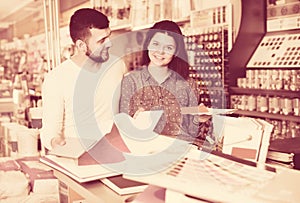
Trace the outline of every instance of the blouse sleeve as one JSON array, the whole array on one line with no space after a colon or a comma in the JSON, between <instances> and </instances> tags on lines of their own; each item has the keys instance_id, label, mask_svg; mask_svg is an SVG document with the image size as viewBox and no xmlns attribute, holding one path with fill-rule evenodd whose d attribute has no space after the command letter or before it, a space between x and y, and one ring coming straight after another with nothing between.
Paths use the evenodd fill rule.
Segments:
<instances>
[{"instance_id":1,"label":"blouse sleeve","mask_svg":"<svg viewBox=\"0 0 300 203\"><path fill-rule=\"evenodd\" d=\"M197 106L199 102L199 94L197 90L197 85L195 81L193 80L189 80L190 87L189 90L189 106ZM195 116L193 115L188 115L188 130L190 135L194 137L196 137L198 136L199 128L199 123L194 122Z\"/></svg>"},{"instance_id":2,"label":"blouse sleeve","mask_svg":"<svg viewBox=\"0 0 300 203\"><path fill-rule=\"evenodd\" d=\"M125 76L122 81L121 86L121 93L120 102L120 106L119 108L121 113L126 113L130 115L130 114L132 111L130 103L131 99L134 94L135 90L135 83L133 79L130 74L125 75ZM132 114L131 116L133 116Z\"/></svg>"}]
</instances>

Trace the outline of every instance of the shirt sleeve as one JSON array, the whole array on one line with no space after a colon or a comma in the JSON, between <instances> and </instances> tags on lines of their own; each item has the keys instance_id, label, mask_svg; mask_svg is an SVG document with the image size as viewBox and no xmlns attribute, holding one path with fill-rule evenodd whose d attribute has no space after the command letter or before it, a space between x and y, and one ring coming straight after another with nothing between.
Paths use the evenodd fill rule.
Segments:
<instances>
[{"instance_id":1,"label":"shirt sleeve","mask_svg":"<svg viewBox=\"0 0 300 203\"><path fill-rule=\"evenodd\" d=\"M124 76L128 71L128 69L123 60L121 60L114 64L114 66L117 66L113 68L116 69L117 72L114 74L114 78L111 78L117 81L115 82L118 83L118 84L114 90L114 95L112 103L112 107L113 113L114 115L120 112L119 107L120 107L119 102L120 104L121 90L121 82Z\"/></svg>"},{"instance_id":2,"label":"shirt sleeve","mask_svg":"<svg viewBox=\"0 0 300 203\"><path fill-rule=\"evenodd\" d=\"M62 136L63 126L64 104L62 93L62 88L60 85L58 80L53 75L49 74L45 76L45 78L42 87L42 107L43 111L42 120L42 127L40 136L41 138L42 145L48 149L52 149L51 142L52 138Z\"/></svg>"}]
</instances>

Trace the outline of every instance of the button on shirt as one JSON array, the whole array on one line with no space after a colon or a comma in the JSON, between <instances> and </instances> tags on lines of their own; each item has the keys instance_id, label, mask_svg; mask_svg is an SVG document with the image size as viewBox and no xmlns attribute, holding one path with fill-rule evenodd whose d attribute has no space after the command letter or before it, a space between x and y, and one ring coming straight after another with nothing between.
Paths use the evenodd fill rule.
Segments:
<instances>
[{"instance_id":1,"label":"button on shirt","mask_svg":"<svg viewBox=\"0 0 300 203\"><path fill-rule=\"evenodd\" d=\"M192 81L187 81L181 78L176 72L172 71L165 81L160 84L153 78L146 67L139 70L132 71L123 78L121 90L120 111L133 116L138 109L142 108L146 110L163 110L164 112L154 131L160 134L172 136L180 135L197 137L199 125L194 123L193 122L193 115L181 115L180 107L194 106L198 105L198 100L195 91L195 83Z\"/></svg>"}]
</instances>

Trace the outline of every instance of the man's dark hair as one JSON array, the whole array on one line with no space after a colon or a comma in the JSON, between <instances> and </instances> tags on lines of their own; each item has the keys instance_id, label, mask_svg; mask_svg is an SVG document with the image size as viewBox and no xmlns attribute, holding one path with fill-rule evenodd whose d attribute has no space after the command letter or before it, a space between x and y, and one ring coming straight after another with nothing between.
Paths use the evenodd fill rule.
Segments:
<instances>
[{"instance_id":1,"label":"man's dark hair","mask_svg":"<svg viewBox=\"0 0 300 203\"><path fill-rule=\"evenodd\" d=\"M106 15L94 9L88 8L83 8L74 12L74 13L71 17L69 27L70 31L70 35L74 43L78 40L86 41L91 35L90 30L91 28L104 29L109 27L109 21Z\"/></svg>"}]
</instances>

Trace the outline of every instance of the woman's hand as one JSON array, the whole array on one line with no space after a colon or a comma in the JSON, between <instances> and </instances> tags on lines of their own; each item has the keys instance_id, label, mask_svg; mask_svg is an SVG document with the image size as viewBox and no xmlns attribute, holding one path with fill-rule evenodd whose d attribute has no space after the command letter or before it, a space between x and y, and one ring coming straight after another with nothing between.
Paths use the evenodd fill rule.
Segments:
<instances>
[{"instance_id":1,"label":"woman's hand","mask_svg":"<svg viewBox=\"0 0 300 203\"><path fill-rule=\"evenodd\" d=\"M198 115L194 116L194 118L193 122L196 123L202 123L207 121L213 116L209 115L203 114L202 115ZM201 113L209 112L208 108L202 103L200 105L199 103L198 110Z\"/></svg>"},{"instance_id":2,"label":"woman's hand","mask_svg":"<svg viewBox=\"0 0 300 203\"><path fill-rule=\"evenodd\" d=\"M210 115L200 115L198 119L200 123L203 123L209 120L212 116Z\"/></svg>"},{"instance_id":3,"label":"woman's hand","mask_svg":"<svg viewBox=\"0 0 300 203\"><path fill-rule=\"evenodd\" d=\"M201 113L209 112L208 108L202 103L201 102L198 106L198 111Z\"/></svg>"},{"instance_id":4,"label":"woman's hand","mask_svg":"<svg viewBox=\"0 0 300 203\"><path fill-rule=\"evenodd\" d=\"M135 112L135 114L133 116L134 120L138 115L139 113L145 111L145 109L141 107Z\"/></svg>"}]
</instances>

